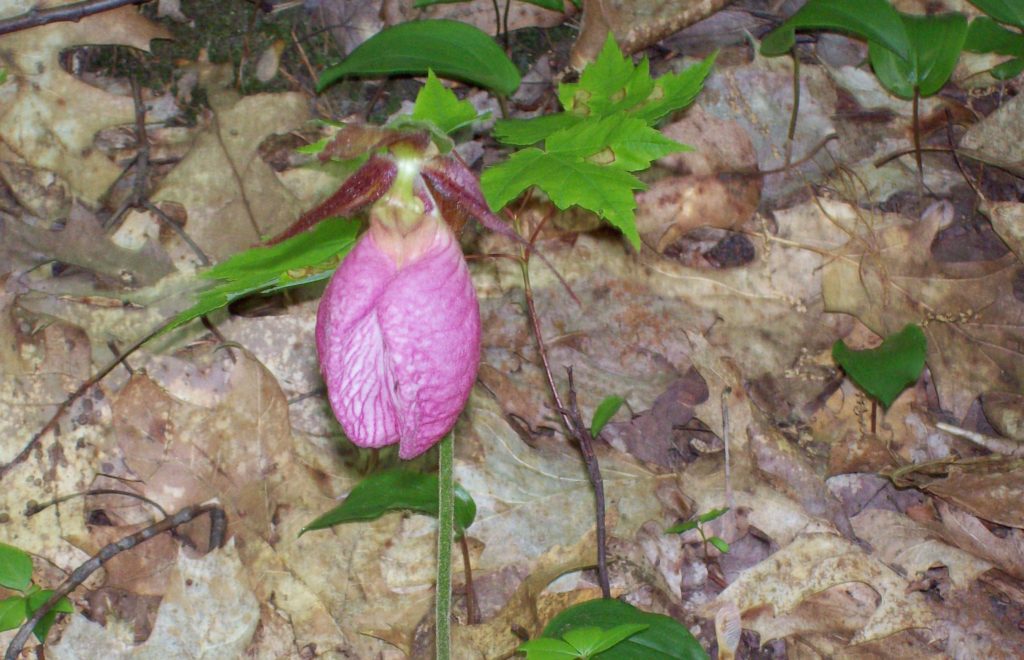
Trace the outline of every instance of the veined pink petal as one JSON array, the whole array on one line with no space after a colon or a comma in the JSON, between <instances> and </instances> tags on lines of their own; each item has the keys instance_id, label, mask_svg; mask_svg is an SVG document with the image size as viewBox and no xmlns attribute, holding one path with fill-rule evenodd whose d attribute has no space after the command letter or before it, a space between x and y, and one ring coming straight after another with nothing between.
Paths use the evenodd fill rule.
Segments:
<instances>
[{"instance_id":1,"label":"veined pink petal","mask_svg":"<svg viewBox=\"0 0 1024 660\"><path fill-rule=\"evenodd\" d=\"M320 363L334 413L352 442L362 447L378 447L399 442L399 458L410 459L426 451L453 426L475 380L480 350L480 320L476 296L460 246L442 222L429 218L427 242L414 251L415 256L398 267L390 250L382 250L373 231L366 233L336 271L319 305L316 334Z\"/></svg>"}]
</instances>

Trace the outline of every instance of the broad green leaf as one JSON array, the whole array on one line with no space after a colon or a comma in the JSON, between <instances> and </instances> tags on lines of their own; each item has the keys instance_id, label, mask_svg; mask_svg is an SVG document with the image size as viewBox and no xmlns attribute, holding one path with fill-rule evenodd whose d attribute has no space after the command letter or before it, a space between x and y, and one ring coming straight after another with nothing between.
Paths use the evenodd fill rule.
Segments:
<instances>
[{"instance_id":1,"label":"broad green leaf","mask_svg":"<svg viewBox=\"0 0 1024 660\"><path fill-rule=\"evenodd\" d=\"M652 124L671 113L690 105L701 90L704 82L711 70L717 55L715 52L699 63L691 66L677 73L663 75L656 80L654 90L648 98L638 107L630 111L630 114Z\"/></svg>"},{"instance_id":2,"label":"broad green leaf","mask_svg":"<svg viewBox=\"0 0 1024 660\"><path fill-rule=\"evenodd\" d=\"M493 133L497 140L509 145L526 146L535 144L546 138L554 132L567 128L581 121L581 117L571 113L564 112L547 115L543 115L529 119L503 119L496 122Z\"/></svg>"},{"instance_id":3,"label":"broad green leaf","mask_svg":"<svg viewBox=\"0 0 1024 660\"><path fill-rule=\"evenodd\" d=\"M40 642L44 642L48 633L55 621L58 613L72 613L74 609L70 601L66 597L62 597L40 620L33 629L33 633ZM30 616L53 595L53 590L47 589L40 590L30 595L27 599L27 615Z\"/></svg>"},{"instance_id":4,"label":"broad green leaf","mask_svg":"<svg viewBox=\"0 0 1024 660\"><path fill-rule=\"evenodd\" d=\"M13 596L0 601L0 632L14 629L20 627L27 617L27 602L25 597L21 596Z\"/></svg>"},{"instance_id":5,"label":"broad green leaf","mask_svg":"<svg viewBox=\"0 0 1024 660\"><path fill-rule=\"evenodd\" d=\"M419 121L429 121L446 133L450 133L473 122L478 116L476 110L470 102L463 100L459 100L453 92L442 84L430 68L426 84L419 90L412 113L412 118Z\"/></svg>"},{"instance_id":6,"label":"broad green leaf","mask_svg":"<svg viewBox=\"0 0 1024 660\"><path fill-rule=\"evenodd\" d=\"M18 548L0 542L0 586L17 591L25 591L31 582L33 565L29 554Z\"/></svg>"},{"instance_id":7,"label":"broad green leaf","mask_svg":"<svg viewBox=\"0 0 1024 660\"><path fill-rule=\"evenodd\" d=\"M301 530L300 535L308 531L327 528L338 524L374 520L391 511L409 510L436 517L438 513L438 478L436 474L426 474L399 468L394 468L367 477L354 487L343 503L317 518ZM475 502L466 490L456 483L455 490L455 514L457 530L464 531L472 524L476 514Z\"/></svg>"},{"instance_id":8,"label":"broad green leaf","mask_svg":"<svg viewBox=\"0 0 1024 660\"><path fill-rule=\"evenodd\" d=\"M869 41L869 54L872 66L879 80L887 90L904 99L912 99L916 87L922 97L931 96L943 87L951 75L959 58L967 32L966 18L962 14L949 13L932 16L920 16L899 14L911 46L909 58L901 58L891 50L874 41Z\"/></svg>"},{"instance_id":9,"label":"broad green leaf","mask_svg":"<svg viewBox=\"0 0 1024 660\"><path fill-rule=\"evenodd\" d=\"M984 53L988 52L1005 55L1011 55L1015 57L992 68L990 72L993 77L1000 80L1005 80L1015 77L1024 69L1024 34L1006 28L990 18L982 16L975 19L970 23L964 45L964 50L972 52Z\"/></svg>"},{"instance_id":10,"label":"broad green leaf","mask_svg":"<svg viewBox=\"0 0 1024 660\"><path fill-rule=\"evenodd\" d=\"M715 508L696 517L698 521L703 524L713 521L728 512L729 508L727 506L722 508Z\"/></svg>"},{"instance_id":11,"label":"broad green leaf","mask_svg":"<svg viewBox=\"0 0 1024 660\"><path fill-rule=\"evenodd\" d=\"M989 52L1007 55L1024 56L1024 34L1006 28L988 17L978 17L970 23L964 45L964 50L981 53Z\"/></svg>"},{"instance_id":12,"label":"broad green leaf","mask_svg":"<svg viewBox=\"0 0 1024 660\"><path fill-rule=\"evenodd\" d=\"M605 426L618 411L624 402L624 398L617 396L610 396L602 400L595 410L591 422L591 434L594 438L598 437Z\"/></svg>"},{"instance_id":13,"label":"broad green leaf","mask_svg":"<svg viewBox=\"0 0 1024 660\"><path fill-rule=\"evenodd\" d=\"M997 21L1023 29L1024 29L1024 4L1018 0L969 0L971 4L977 7Z\"/></svg>"},{"instance_id":14,"label":"broad green leaf","mask_svg":"<svg viewBox=\"0 0 1024 660\"><path fill-rule=\"evenodd\" d=\"M595 212L621 231L637 250L640 246L640 239L636 228L634 211L636 206L633 191L647 187L638 179L621 168L605 167L578 159L557 154L550 154L535 148L528 148L515 153L506 161L485 171L481 177L481 187L487 201L493 210L498 210L530 186L536 186L546 193L553 203L562 210L578 206Z\"/></svg>"},{"instance_id":15,"label":"broad green leaf","mask_svg":"<svg viewBox=\"0 0 1024 660\"><path fill-rule=\"evenodd\" d=\"M1015 58L994 67L990 70L990 74L997 80L1008 80L1014 78L1024 70L1024 59L1020 58Z\"/></svg>"},{"instance_id":16,"label":"broad green leaf","mask_svg":"<svg viewBox=\"0 0 1024 660\"><path fill-rule=\"evenodd\" d=\"M832 354L834 359L857 385L887 408L905 388L917 382L925 364L927 340L920 327L909 323L901 332L886 337L878 348L860 351L851 350L841 339L833 345Z\"/></svg>"},{"instance_id":17,"label":"broad green leaf","mask_svg":"<svg viewBox=\"0 0 1024 660\"><path fill-rule=\"evenodd\" d=\"M723 554L728 553L730 548L728 543L721 538L717 536L711 536L706 540Z\"/></svg>"},{"instance_id":18,"label":"broad green leaf","mask_svg":"<svg viewBox=\"0 0 1024 660\"><path fill-rule=\"evenodd\" d=\"M165 330L170 330L246 296L256 293L276 291L330 277L336 258L343 257L354 246L360 222L346 219L335 218L323 221L310 230L273 246L253 248L237 254L201 274L203 278L222 281L220 283L200 293L196 304L178 315ZM307 269L315 269L318 273L310 274Z\"/></svg>"},{"instance_id":19,"label":"broad green leaf","mask_svg":"<svg viewBox=\"0 0 1024 660\"><path fill-rule=\"evenodd\" d=\"M317 87L318 92L346 76L426 75L430 68L442 77L460 80L510 96L519 85L520 77L518 70L492 38L477 28L462 22L447 20L422 20L402 23L382 30L361 44L340 63L330 67L322 73Z\"/></svg>"},{"instance_id":20,"label":"broad green leaf","mask_svg":"<svg viewBox=\"0 0 1024 660\"><path fill-rule=\"evenodd\" d=\"M766 36L761 44L761 54L767 56L782 55L789 51L795 43L795 30L814 29L825 29L848 33L881 45L903 59L909 61L911 54L911 44L899 15L887 0L809 0L806 4L777 29Z\"/></svg>"},{"instance_id":21,"label":"broad green leaf","mask_svg":"<svg viewBox=\"0 0 1024 660\"><path fill-rule=\"evenodd\" d=\"M648 168L652 161L674 152L692 150L687 146L673 141L640 119L620 113L600 119L589 119L553 134L544 142L547 153L565 155L589 160L598 164L634 171Z\"/></svg>"},{"instance_id":22,"label":"broad green leaf","mask_svg":"<svg viewBox=\"0 0 1024 660\"><path fill-rule=\"evenodd\" d=\"M637 67L619 49L613 36L609 33L601 52L582 72L578 83L560 83L557 96L565 110L583 116L606 116L616 111L631 108L646 99L654 89L654 82L649 73L649 63L645 57Z\"/></svg>"},{"instance_id":23,"label":"broad green leaf","mask_svg":"<svg viewBox=\"0 0 1024 660\"><path fill-rule=\"evenodd\" d=\"M573 645L583 657L592 657L610 649L624 640L648 628L650 624L623 624L607 630L594 626L588 627L574 628L566 632L563 639Z\"/></svg>"},{"instance_id":24,"label":"broad green leaf","mask_svg":"<svg viewBox=\"0 0 1024 660\"><path fill-rule=\"evenodd\" d=\"M537 638L523 643L517 648L517 652L525 653L527 660L574 660L580 657L575 647L567 642L560 639Z\"/></svg>"},{"instance_id":25,"label":"broad green leaf","mask_svg":"<svg viewBox=\"0 0 1024 660\"><path fill-rule=\"evenodd\" d=\"M554 639L563 638L567 632L575 628L596 626L605 630L628 624L647 625L646 629L636 633L596 656L602 660L634 660L640 658L647 660L706 660L708 656L699 643L684 625L669 617L642 611L626 603L612 599L599 599L582 603L569 608L556 615L543 630L542 637Z\"/></svg>"}]
</instances>

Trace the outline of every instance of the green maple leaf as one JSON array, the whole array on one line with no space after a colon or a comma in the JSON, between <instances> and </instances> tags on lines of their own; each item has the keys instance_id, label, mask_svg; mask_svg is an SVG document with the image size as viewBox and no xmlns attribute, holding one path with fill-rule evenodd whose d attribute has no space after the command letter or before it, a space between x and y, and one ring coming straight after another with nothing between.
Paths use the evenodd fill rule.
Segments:
<instances>
[{"instance_id":1,"label":"green maple leaf","mask_svg":"<svg viewBox=\"0 0 1024 660\"><path fill-rule=\"evenodd\" d=\"M620 113L601 119L590 119L552 134L545 142L547 152L587 159L598 164L619 167L628 171L647 169L652 161L674 152L691 149L687 146L669 139L640 119Z\"/></svg>"},{"instance_id":2,"label":"green maple leaf","mask_svg":"<svg viewBox=\"0 0 1024 660\"><path fill-rule=\"evenodd\" d=\"M634 191L645 189L646 185L623 168L602 166L568 154L547 152L536 148L527 148L515 153L504 163L486 170L481 177L481 186L488 204L493 208L500 208L531 186L540 188L560 210L564 210L576 205L595 212L621 231L636 249L640 248L640 239L635 224L635 203Z\"/></svg>"}]
</instances>

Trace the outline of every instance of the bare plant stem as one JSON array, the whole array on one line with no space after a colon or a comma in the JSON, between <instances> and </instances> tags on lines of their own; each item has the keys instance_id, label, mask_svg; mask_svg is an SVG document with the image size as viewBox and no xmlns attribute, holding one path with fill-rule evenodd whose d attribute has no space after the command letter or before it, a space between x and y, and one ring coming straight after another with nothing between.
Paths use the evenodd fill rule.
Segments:
<instances>
[{"instance_id":1,"label":"bare plant stem","mask_svg":"<svg viewBox=\"0 0 1024 660\"><path fill-rule=\"evenodd\" d=\"M549 387L564 425L569 435L578 441L580 448L595 495L598 567L598 577L603 597L610 598L610 587L607 568L605 515L605 503L602 478L589 430L581 421L578 409L571 368L568 369L569 387L569 408L564 404L553 377L535 304L529 273L529 252L524 250L524 254L521 264L528 313Z\"/></svg>"},{"instance_id":2,"label":"bare plant stem","mask_svg":"<svg viewBox=\"0 0 1024 660\"><path fill-rule=\"evenodd\" d=\"M923 188L924 175L923 177L923 165L920 134L919 113L920 97L919 89L915 87L913 96L912 105L913 138L916 164L919 178Z\"/></svg>"},{"instance_id":3,"label":"bare plant stem","mask_svg":"<svg viewBox=\"0 0 1024 660\"><path fill-rule=\"evenodd\" d=\"M451 569L455 503L454 499L453 468L454 458L453 435L450 431L441 441L439 447L439 475L437 570L436 597L435 611L436 617L436 660L449 660L451 653L451 629L452 574Z\"/></svg>"},{"instance_id":4,"label":"bare plant stem","mask_svg":"<svg viewBox=\"0 0 1024 660\"><path fill-rule=\"evenodd\" d=\"M797 125L798 119L800 96L800 83L799 76L800 68L798 55L795 50L791 50L791 54L793 62L793 83L792 87L793 97L793 105L787 133L787 141L786 145L784 166L789 167L791 163L795 133Z\"/></svg>"},{"instance_id":5,"label":"bare plant stem","mask_svg":"<svg viewBox=\"0 0 1024 660\"><path fill-rule=\"evenodd\" d=\"M137 532L105 546L95 555L74 570L64 583L56 589L48 600L33 613L20 628L8 647L3 660L16 660L28 638L37 624L60 600L68 595L87 580L93 573L114 557L124 551L130 550L142 543L166 531L172 530L204 514L209 514L211 519L209 545L211 550L222 546L225 539L226 529L226 517L223 509L216 505L192 505L184 508L173 515Z\"/></svg>"}]
</instances>

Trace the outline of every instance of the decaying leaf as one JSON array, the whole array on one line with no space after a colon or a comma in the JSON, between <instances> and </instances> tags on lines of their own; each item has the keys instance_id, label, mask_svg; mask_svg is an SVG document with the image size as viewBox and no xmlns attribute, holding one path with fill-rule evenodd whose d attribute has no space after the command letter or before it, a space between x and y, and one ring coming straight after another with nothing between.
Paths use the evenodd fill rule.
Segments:
<instances>
[{"instance_id":1,"label":"decaying leaf","mask_svg":"<svg viewBox=\"0 0 1024 660\"><path fill-rule=\"evenodd\" d=\"M64 70L58 60L63 50L82 44L121 44L148 51L150 40L171 37L165 29L143 17L135 7L124 7L75 22L59 22L3 36L3 48L10 56L4 60L11 80L0 88L0 141L31 166L55 172L70 184L73 193L94 205L120 174L122 169L93 147L94 136L103 128L133 122L134 106L131 96L118 96L88 84ZM9 3L0 13L7 16L42 7L39 3ZM60 0L42 3L47 6L66 4Z\"/></svg>"},{"instance_id":2,"label":"decaying leaf","mask_svg":"<svg viewBox=\"0 0 1024 660\"><path fill-rule=\"evenodd\" d=\"M928 339L927 363L933 375L942 405L962 419L976 396L992 390L1019 391L1024 383L1024 326L1020 320L1024 302L1014 296L1014 282L1020 270L1019 260L1011 255L989 262L940 263L931 258L930 247L944 213L938 206L918 221L889 216L875 217L859 212L861 228L824 268L822 275L826 310L852 314L879 335L886 336L913 322L922 326Z\"/></svg>"}]
</instances>

